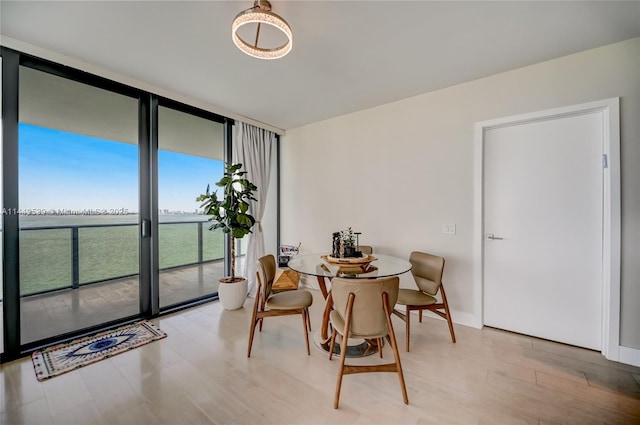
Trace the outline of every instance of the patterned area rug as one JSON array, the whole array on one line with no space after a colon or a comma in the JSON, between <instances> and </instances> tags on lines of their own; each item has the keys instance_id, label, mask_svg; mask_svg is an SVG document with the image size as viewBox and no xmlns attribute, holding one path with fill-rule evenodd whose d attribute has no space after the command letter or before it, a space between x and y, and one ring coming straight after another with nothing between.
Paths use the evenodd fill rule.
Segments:
<instances>
[{"instance_id":1,"label":"patterned area rug","mask_svg":"<svg viewBox=\"0 0 640 425\"><path fill-rule=\"evenodd\" d=\"M32 359L37 379L41 381L73 370L127 351L156 340L161 339L168 335L149 321L143 321L111 330L102 332L95 335L81 338L70 342L47 348L41 351L37 351L32 354Z\"/></svg>"}]
</instances>

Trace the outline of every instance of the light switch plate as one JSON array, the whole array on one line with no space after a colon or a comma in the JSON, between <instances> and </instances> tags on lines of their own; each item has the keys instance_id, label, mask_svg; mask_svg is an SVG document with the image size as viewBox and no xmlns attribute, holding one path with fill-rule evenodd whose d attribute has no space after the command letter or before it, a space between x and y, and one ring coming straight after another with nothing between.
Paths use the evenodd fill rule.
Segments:
<instances>
[{"instance_id":1,"label":"light switch plate","mask_svg":"<svg viewBox=\"0 0 640 425\"><path fill-rule=\"evenodd\" d=\"M452 223L442 224L442 233L447 234L455 235L456 233L456 224Z\"/></svg>"}]
</instances>

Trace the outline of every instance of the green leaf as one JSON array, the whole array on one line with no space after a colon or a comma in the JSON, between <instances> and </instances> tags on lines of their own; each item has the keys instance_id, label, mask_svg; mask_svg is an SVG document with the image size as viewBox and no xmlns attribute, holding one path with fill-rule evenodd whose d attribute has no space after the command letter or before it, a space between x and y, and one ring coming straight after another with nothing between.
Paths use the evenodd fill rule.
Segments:
<instances>
[{"instance_id":1,"label":"green leaf","mask_svg":"<svg viewBox=\"0 0 640 425\"><path fill-rule=\"evenodd\" d=\"M256 201L254 193L259 189L246 178L247 172L242 169L242 163L231 164L227 162L223 176L215 185L223 190L219 198L216 191L211 194L209 184L205 193L198 196L195 201L202 202L200 206L206 214L212 216L208 219L213 222L208 230L216 230L221 229L223 233L230 234L238 240L251 233L251 229L255 224L255 218L248 213L250 209L249 201ZM234 262L235 258L230 259Z\"/></svg>"},{"instance_id":2,"label":"green leaf","mask_svg":"<svg viewBox=\"0 0 640 425\"><path fill-rule=\"evenodd\" d=\"M243 214L239 214L237 218L238 223L244 226L246 226L248 227L252 225L251 221L247 215Z\"/></svg>"}]
</instances>

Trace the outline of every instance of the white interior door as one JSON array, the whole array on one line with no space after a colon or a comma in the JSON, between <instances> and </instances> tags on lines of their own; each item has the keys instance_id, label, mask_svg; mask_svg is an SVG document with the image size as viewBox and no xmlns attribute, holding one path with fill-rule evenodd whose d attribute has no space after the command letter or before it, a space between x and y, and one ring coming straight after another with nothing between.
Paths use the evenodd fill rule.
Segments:
<instances>
[{"instance_id":1,"label":"white interior door","mask_svg":"<svg viewBox=\"0 0 640 425\"><path fill-rule=\"evenodd\" d=\"M484 297L484 324L490 326L592 349L600 350L602 345L603 219L603 117L601 111L521 123L487 130L484 137Z\"/></svg>"}]
</instances>

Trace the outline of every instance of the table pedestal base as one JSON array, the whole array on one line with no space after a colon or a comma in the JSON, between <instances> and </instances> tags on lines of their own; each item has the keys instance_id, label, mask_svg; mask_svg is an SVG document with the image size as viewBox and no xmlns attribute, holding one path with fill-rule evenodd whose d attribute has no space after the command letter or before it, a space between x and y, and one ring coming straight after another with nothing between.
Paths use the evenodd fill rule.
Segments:
<instances>
[{"instance_id":1,"label":"table pedestal base","mask_svg":"<svg viewBox=\"0 0 640 425\"><path fill-rule=\"evenodd\" d=\"M346 357L365 357L379 352L379 348L377 343L375 340L349 339L347 346ZM319 332L313 334L313 340L315 345L322 350L328 353L330 346L330 338L325 340L321 336ZM341 351L341 345L336 341L334 348L334 355L339 356Z\"/></svg>"}]
</instances>

